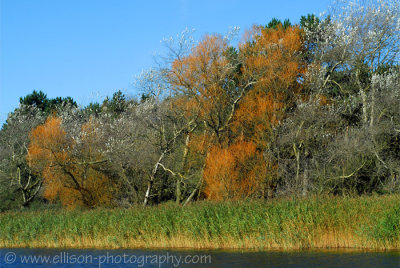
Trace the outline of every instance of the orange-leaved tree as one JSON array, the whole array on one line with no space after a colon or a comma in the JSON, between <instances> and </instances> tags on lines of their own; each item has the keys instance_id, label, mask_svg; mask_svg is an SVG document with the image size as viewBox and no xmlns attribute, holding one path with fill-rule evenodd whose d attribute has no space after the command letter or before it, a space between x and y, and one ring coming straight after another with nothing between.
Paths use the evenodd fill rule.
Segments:
<instances>
[{"instance_id":1,"label":"orange-leaved tree","mask_svg":"<svg viewBox=\"0 0 400 268\"><path fill-rule=\"evenodd\" d=\"M68 137L67 133L62 126L62 119L55 117L49 117L44 124L33 129L30 135L30 142L27 155L28 161L33 169L44 178L44 183L45 187L44 196L47 200L55 201L59 198L64 207L72 207L81 206L91 208L102 205L109 205L112 199L112 194L114 189L114 185L108 177L99 170L98 166L106 162L101 153L96 150L94 142L95 136L93 122L90 121L82 126L79 139L79 143Z\"/></svg>"},{"instance_id":2,"label":"orange-leaved tree","mask_svg":"<svg viewBox=\"0 0 400 268\"><path fill-rule=\"evenodd\" d=\"M280 24L275 28L270 28L258 26L254 26L252 31L247 34L251 38L241 45L241 50L244 55L243 75L257 78L257 82L243 99L235 114L233 125L235 132L259 144L261 142L264 147L269 140L262 140L269 137L264 134L285 118L287 112L303 94L303 84L305 69L305 64L302 58L303 43L301 37L301 30L296 26L292 26L285 28Z\"/></svg>"},{"instance_id":3,"label":"orange-leaved tree","mask_svg":"<svg viewBox=\"0 0 400 268\"><path fill-rule=\"evenodd\" d=\"M204 172L204 177L207 183L204 192L209 199L218 200L235 199L233 200L249 198L259 191L264 186L262 186L266 171L266 166L261 152L257 150L255 143L243 141L239 141L227 148L223 148L218 145L212 147L206 161L206 168Z\"/></svg>"},{"instance_id":4,"label":"orange-leaved tree","mask_svg":"<svg viewBox=\"0 0 400 268\"><path fill-rule=\"evenodd\" d=\"M235 48L229 46L227 40L219 35L206 35L203 39L197 46L193 47L191 54L185 57L179 57L173 61L168 77L175 98L177 99L176 106L184 111L185 114L195 118L200 122L206 124L209 131L217 141L219 143L226 141L228 133L228 127L232 120L236 109L240 101L255 82L252 77L244 77L240 75L240 71L241 61L240 56Z\"/></svg>"},{"instance_id":5,"label":"orange-leaved tree","mask_svg":"<svg viewBox=\"0 0 400 268\"><path fill-rule=\"evenodd\" d=\"M250 39L239 47L243 58L242 75L247 80L251 78L256 82L241 100L234 114L230 129L234 136L233 141L226 150L245 150L240 148L246 142L252 145L253 150L247 151L253 162L246 171L241 173L247 178L247 185L253 185L254 192L258 191L261 195L270 194L271 189L275 189L277 165L267 154L275 126L286 117L287 113L295 104L296 100L302 97L303 91L302 81L305 70L305 65L301 56L303 48L301 37L301 31L297 26L284 28L280 25L275 28L255 26L250 34ZM232 175L222 169L212 169L213 165L209 164L207 169L205 178L207 182L206 193L215 193L215 180ZM211 152L209 157L213 159L219 156L214 156L215 152ZM219 195L223 196L222 189ZM252 192L247 188L248 193Z\"/></svg>"},{"instance_id":6,"label":"orange-leaved tree","mask_svg":"<svg viewBox=\"0 0 400 268\"><path fill-rule=\"evenodd\" d=\"M167 73L167 78L172 90L173 96L171 103L173 107L181 119L187 122L188 127L185 134L185 140L184 159L182 167L183 174L188 175L189 170L197 170L202 169L204 159L209 147L214 143L219 143L219 140L223 140L226 133L226 128L232 106L231 105L237 96L231 88L236 87L231 83L235 74L233 70L234 66L225 55L228 48L228 44L222 36L216 35L206 35L203 39L197 46L193 47L191 53L185 56L177 56L172 62L171 67ZM194 193L199 191L199 187L201 184L201 178L193 192L187 200L191 199Z\"/></svg>"},{"instance_id":7,"label":"orange-leaved tree","mask_svg":"<svg viewBox=\"0 0 400 268\"><path fill-rule=\"evenodd\" d=\"M205 159L203 177L205 184L204 192L210 199L243 198L262 194L276 171L276 163L271 162L265 153L269 145L272 129L285 117L287 112L301 95L304 70L301 54L303 48L300 29L296 26L285 28L280 26L273 28L253 27L249 40L239 46L238 50L228 45L225 39L218 35L207 36L196 46L188 56L178 58L173 62L170 74L170 81L180 108L201 122L197 135L209 137L206 143Z\"/></svg>"}]
</instances>

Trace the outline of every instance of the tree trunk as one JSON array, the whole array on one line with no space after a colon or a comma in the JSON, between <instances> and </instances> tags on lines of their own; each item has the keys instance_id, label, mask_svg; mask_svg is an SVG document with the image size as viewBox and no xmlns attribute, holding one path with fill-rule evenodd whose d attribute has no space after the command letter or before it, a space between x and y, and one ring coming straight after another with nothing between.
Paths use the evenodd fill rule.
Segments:
<instances>
[{"instance_id":1,"label":"tree trunk","mask_svg":"<svg viewBox=\"0 0 400 268\"><path fill-rule=\"evenodd\" d=\"M160 156L156 164L155 164L149 179L146 192L145 194L144 203L143 201L143 206L145 206L149 203L148 202L150 195L152 187L156 173L157 173L158 167L163 158L165 154L165 152L163 152Z\"/></svg>"},{"instance_id":2,"label":"tree trunk","mask_svg":"<svg viewBox=\"0 0 400 268\"><path fill-rule=\"evenodd\" d=\"M181 169L183 177L184 175L185 177L185 170L187 159L188 154L189 150L189 145L190 137L189 133L186 135L184 149L183 154L182 165ZM181 189L182 180L181 176L175 176L177 177L176 184L177 182L176 189L176 203L179 204L180 204L182 198Z\"/></svg>"},{"instance_id":3,"label":"tree trunk","mask_svg":"<svg viewBox=\"0 0 400 268\"><path fill-rule=\"evenodd\" d=\"M199 193L202 183L202 174L196 186L196 187L189 196L184 203L183 206L187 205L194 197L195 196L198 191Z\"/></svg>"},{"instance_id":4,"label":"tree trunk","mask_svg":"<svg viewBox=\"0 0 400 268\"><path fill-rule=\"evenodd\" d=\"M205 163L204 163L200 177L200 178L195 188L186 200L183 205L184 206L188 204L194 197L196 194L197 192L199 195L201 187L201 186L203 182L203 174L205 167Z\"/></svg>"},{"instance_id":5,"label":"tree trunk","mask_svg":"<svg viewBox=\"0 0 400 268\"><path fill-rule=\"evenodd\" d=\"M367 112L368 105L367 96L366 92L361 83L359 75L359 71L360 70L356 71L356 78L360 93L362 101L362 117L364 125L367 125L368 121L368 110Z\"/></svg>"},{"instance_id":6,"label":"tree trunk","mask_svg":"<svg viewBox=\"0 0 400 268\"><path fill-rule=\"evenodd\" d=\"M370 126L372 127L374 123L375 101L375 95L376 89L374 85L372 85L371 92L371 102L370 119Z\"/></svg>"},{"instance_id":7,"label":"tree trunk","mask_svg":"<svg viewBox=\"0 0 400 268\"><path fill-rule=\"evenodd\" d=\"M365 125L367 125L368 121L367 106L367 96L364 90L365 89L360 89L361 96L362 102L362 107L363 105L362 109L363 117L362 116L364 124Z\"/></svg>"}]
</instances>

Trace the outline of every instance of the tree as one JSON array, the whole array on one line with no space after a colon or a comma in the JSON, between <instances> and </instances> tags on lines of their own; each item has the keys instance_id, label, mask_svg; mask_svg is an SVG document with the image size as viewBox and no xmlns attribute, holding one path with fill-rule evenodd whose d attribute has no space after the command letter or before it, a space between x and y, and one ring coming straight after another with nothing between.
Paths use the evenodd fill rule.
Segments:
<instances>
[{"instance_id":1,"label":"tree","mask_svg":"<svg viewBox=\"0 0 400 268\"><path fill-rule=\"evenodd\" d=\"M51 117L46 120L45 124L39 126L31 132L27 158L30 165L36 172L44 178L45 190L44 197L54 202L59 197L63 205L67 207L82 206L90 208L102 205L110 205L112 200L112 192L115 188L112 181L104 174L100 171L98 166L107 161L96 148L96 138L99 133L94 133L96 129L90 121L83 125L80 134L79 139L70 139L63 128L61 119L56 117Z\"/></svg>"},{"instance_id":2,"label":"tree","mask_svg":"<svg viewBox=\"0 0 400 268\"><path fill-rule=\"evenodd\" d=\"M7 196L7 199L15 199L19 207L26 207L39 195L43 181L41 176L36 176L25 159L29 142L29 133L31 129L44 122L45 117L39 108L35 106L21 104L13 113L10 113L0 132L0 177L6 187L2 187L2 195ZM6 202L4 199L2 202Z\"/></svg>"},{"instance_id":3,"label":"tree","mask_svg":"<svg viewBox=\"0 0 400 268\"><path fill-rule=\"evenodd\" d=\"M252 164L246 164L247 168L240 172L248 180L248 184L257 185L259 196L269 195L270 190L275 187L273 180L276 176L276 164L265 154L259 153L268 150L275 126L284 119L288 111L294 107L296 100L301 97L302 86L299 82L304 72L304 67L301 56L302 47L301 32L297 27L290 27L284 28L281 24L274 27L254 27L252 34L252 38L240 48L246 56L243 66L243 75L257 78L256 82L243 98L235 112L230 129L233 137L230 147L250 153L249 157L253 160ZM257 175L257 181L251 178ZM255 148L249 151L248 148Z\"/></svg>"},{"instance_id":4,"label":"tree","mask_svg":"<svg viewBox=\"0 0 400 268\"><path fill-rule=\"evenodd\" d=\"M292 26L289 20L290 19L285 19L283 23L278 19L277 18L273 18L265 27L265 28L276 29L278 28L276 27L282 27L283 29L287 29L287 28Z\"/></svg>"},{"instance_id":5,"label":"tree","mask_svg":"<svg viewBox=\"0 0 400 268\"><path fill-rule=\"evenodd\" d=\"M27 95L28 96L22 97L20 99L20 104L29 106L31 105L35 106L42 111L48 110L47 109L49 100L48 99L46 94L41 91L37 92L35 89L32 93Z\"/></svg>"},{"instance_id":6,"label":"tree","mask_svg":"<svg viewBox=\"0 0 400 268\"><path fill-rule=\"evenodd\" d=\"M301 92L301 85L298 81L302 78L304 71L300 56L302 45L300 31L297 27L287 26L286 30L281 24L271 28L255 27L249 35L250 39L237 50L229 46L226 39L218 35L206 36L198 45L193 47L191 53L183 57L178 57L173 61L168 77L176 103L175 107L179 107L187 117L193 118L198 122L204 122L204 128L199 128L200 132L193 135L208 136L206 149L203 175L207 186L206 191L210 198L224 198L225 194L215 181L224 177L228 177L234 174L239 175L235 167L243 165L248 168L241 168L243 178L247 178L248 194L253 193L253 189L265 183L266 172L257 172L268 166L273 171L273 163L266 164L260 152L265 149L268 143L268 131L282 119L286 110L293 106L293 99L299 96ZM228 196L247 196L237 189L233 190L236 184L224 182L223 187L232 187L233 192L238 191L237 194L228 194ZM233 160L234 164L222 167L217 165L217 159ZM243 150L243 155L234 156L232 147L236 150ZM255 180L251 174L257 174ZM243 188L247 183L242 181ZM255 158L257 163L252 162Z\"/></svg>"},{"instance_id":7,"label":"tree","mask_svg":"<svg viewBox=\"0 0 400 268\"><path fill-rule=\"evenodd\" d=\"M320 83L318 84L314 81L320 91L328 92L336 90L345 95L356 93L360 95L362 125L374 125L375 121L376 98L377 90L371 82L372 75L375 74L385 66L392 66L398 64L400 44L400 5L398 1L387 0L381 1L370 0L368 1L348 1L338 2L329 13L324 23L321 23L316 31L323 33L318 43L318 51L315 56L315 62L320 70Z\"/></svg>"},{"instance_id":8,"label":"tree","mask_svg":"<svg viewBox=\"0 0 400 268\"><path fill-rule=\"evenodd\" d=\"M37 107L40 111L45 112L47 115L54 111L59 107L64 107L69 105L75 107L77 107L77 103L70 97L63 98L61 97L57 97L53 99L49 99L46 94L41 91L38 91L38 93L35 89L32 93L20 98L20 104L23 105L29 106L33 106Z\"/></svg>"},{"instance_id":9,"label":"tree","mask_svg":"<svg viewBox=\"0 0 400 268\"><path fill-rule=\"evenodd\" d=\"M111 99L111 100L106 99L103 104L107 109L107 110L116 115L119 115L124 112L127 106L127 102L126 97L119 89L118 91L114 93Z\"/></svg>"},{"instance_id":10,"label":"tree","mask_svg":"<svg viewBox=\"0 0 400 268\"><path fill-rule=\"evenodd\" d=\"M304 55L305 60L308 64L312 64L314 59L318 43L322 40L324 30L319 17L318 17L313 14L309 14L306 16L301 16L300 21L300 27L303 32L303 41L305 50Z\"/></svg>"},{"instance_id":11,"label":"tree","mask_svg":"<svg viewBox=\"0 0 400 268\"><path fill-rule=\"evenodd\" d=\"M228 46L227 40L217 34L213 36L206 36L197 46L193 47L191 53L185 56L176 57L173 62L171 68L167 73L168 80L171 85L171 89L175 100L174 105L186 122L192 122L197 126L201 126L196 133L187 132L185 142L184 158L189 157L193 157L190 152L196 152L187 145L198 146L192 141L203 140L202 137L209 137L205 145L203 142L203 156L197 159L207 158L209 148L215 143L227 143L228 125L233 117L234 112L237 108L238 103L251 84L238 85L244 81L237 79L239 62L235 50ZM196 187L190 195L188 201L192 198L201 185L203 172L201 172L199 182ZM198 167L204 169L207 163ZM190 164L186 169L191 170ZM192 127L192 131L196 129Z\"/></svg>"},{"instance_id":12,"label":"tree","mask_svg":"<svg viewBox=\"0 0 400 268\"><path fill-rule=\"evenodd\" d=\"M245 199L251 197L256 193L260 191L264 182L266 170L265 160L261 152L257 150L255 144L251 142L240 141L226 148L221 148L217 145L212 147L206 161L206 168L204 172L204 177L207 184L204 191L207 198L215 200L230 200Z\"/></svg>"}]
</instances>

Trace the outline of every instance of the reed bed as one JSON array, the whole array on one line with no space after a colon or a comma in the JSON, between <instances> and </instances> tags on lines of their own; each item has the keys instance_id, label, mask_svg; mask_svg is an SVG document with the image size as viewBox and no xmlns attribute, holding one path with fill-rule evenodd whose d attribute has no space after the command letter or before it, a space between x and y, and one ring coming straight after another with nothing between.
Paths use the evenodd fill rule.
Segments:
<instances>
[{"instance_id":1,"label":"reed bed","mask_svg":"<svg viewBox=\"0 0 400 268\"><path fill-rule=\"evenodd\" d=\"M386 195L384 196L366 196L349 198L329 197L316 197L304 199L286 199L267 201L225 202L197 202L185 207L169 204L144 208L138 207L127 209L62 210L46 210L0 213L0 247L6 248L21 247L74 248L165 248L254 249L298 249L329 248L400 249L400 195Z\"/></svg>"}]
</instances>

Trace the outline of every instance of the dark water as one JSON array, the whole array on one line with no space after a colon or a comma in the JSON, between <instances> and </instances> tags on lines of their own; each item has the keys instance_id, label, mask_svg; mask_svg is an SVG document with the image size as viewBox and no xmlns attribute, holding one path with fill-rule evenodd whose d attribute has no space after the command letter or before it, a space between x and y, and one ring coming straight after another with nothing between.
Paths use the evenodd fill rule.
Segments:
<instances>
[{"instance_id":1,"label":"dark water","mask_svg":"<svg viewBox=\"0 0 400 268\"><path fill-rule=\"evenodd\" d=\"M216 267L313 267L400 267L400 251L384 252L318 251L276 252L220 251L150 250L86 250L22 249L0 249L0 268L31 267Z\"/></svg>"}]
</instances>

